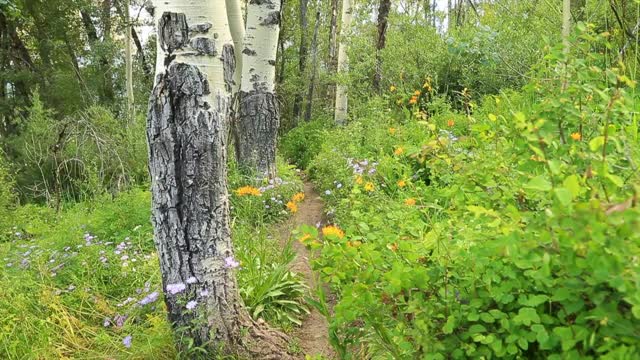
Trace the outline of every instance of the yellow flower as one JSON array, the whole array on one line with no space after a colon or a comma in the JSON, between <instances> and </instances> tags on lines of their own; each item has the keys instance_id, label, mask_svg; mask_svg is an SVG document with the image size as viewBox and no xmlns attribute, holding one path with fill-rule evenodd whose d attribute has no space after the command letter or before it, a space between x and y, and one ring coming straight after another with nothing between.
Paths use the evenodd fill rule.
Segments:
<instances>
[{"instance_id":1,"label":"yellow flower","mask_svg":"<svg viewBox=\"0 0 640 360\"><path fill-rule=\"evenodd\" d=\"M391 92L395 92L397 88L393 85L391 85L389 89L390 91Z\"/></svg>"},{"instance_id":2,"label":"yellow flower","mask_svg":"<svg viewBox=\"0 0 640 360\"><path fill-rule=\"evenodd\" d=\"M394 154L397 156L399 156L403 154L404 153L404 149L401 147L399 147L395 149Z\"/></svg>"},{"instance_id":3,"label":"yellow flower","mask_svg":"<svg viewBox=\"0 0 640 360\"><path fill-rule=\"evenodd\" d=\"M322 231L323 236L334 236L340 239L344 238L344 233L341 229L336 226L332 225L328 225L330 226L325 226L322 230Z\"/></svg>"},{"instance_id":4,"label":"yellow flower","mask_svg":"<svg viewBox=\"0 0 640 360\"><path fill-rule=\"evenodd\" d=\"M362 176L358 176L356 179L356 184L360 185L363 184L363 178Z\"/></svg>"},{"instance_id":5,"label":"yellow flower","mask_svg":"<svg viewBox=\"0 0 640 360\"><path fill-rule=\"evenodd\" d=\"M410 206L414 206L416 204L416 200L413 198L410 198L406 199L404 203L406 204L404 205Z\"/></svg>"},{"instance_id":6,"label":"yellow flower","mask_svg":"<svg viewBox=\"0 0 640 360\"><path fill-rule=\"evenodd\" d=\"M292 201L297 202L302 202L305 198L305 194L302 192L298 192L300 193L296 193L292 198Z\"/></svg>"},{"instance_id":7,"label":"yellow flower","mask_svg":"<svg viewBox=\"0 0 640 360\"><path fill-rule=\"evenodd\" d=\"M421 95L421 91L417 90L414 92L414 96L416 96L416 97Z\"/></svg>"},{"instance_id":8,"label":"yellow flower","mask_svg":"<svg viewBox=\"0 0 640 360\"><path fill-rule=\"evenodd\" d=\"M235 190L235 193L239 196L248 196L246 195L253 196L260 196L261 194L260 190L254 187L250 186L245 186Z\"/></svg>"},{"instance_id":9,"label":"yellow flower","mask_svg":"<svg viewBox=\"0 0 640 360\"><path fill-rule=\"evenodd\" d=\"M374 184L370 182L367 182L364 187L364 189L369 192L375 191L374 190Z\"/></svg>"},{"instance_id":10,"label":"yellow flower","mask_svg":"<svg viewBox=\"0 0 640 360\"><path fill-rule=\"evenodd\" d=\"M404 180L400 180L397 182L397 186L401 188L405 187L406 186L406 182Z\"/></svg>"},{"instance_id":11,"label":"yellow flower","mask_svg":"<svg viewBox=\"0 0 640 360\"><path fill-rule=\"evenodd\" d=\"M289 201L286 205L286 206L289 210L292 213L296 213L298 211L298 207L296 203L292 201Z\"/></svg>"},{"instance_id":12,"label":"yellow flower","mask_svg":"<svg viewBox=\"0 0 640 360\"><path fill-rule=\"evenodd\" d=\"M392 127L388 129L389 133L389 134L394 135L396 133L397 129Z\"/></svg>"},{"instance_id":13,"label":"yellow flower","mask_svg":"<svg viewBox=\"0 0 640 360\"><path fill-rule=\"evenodd\" d=\"M308 234L304 234L301 238L300 236L299 242L303 244L305 244L308 240L312 238L312 236L311 235L307 233Z\"/></svg>"},{"instance_id":14,"label":"yellow flower","mask_svg":"<svg viewBox=\"0 0 640 360\"><path fill-rule=\"evenodd\" d=\"M409 99L409 104L413 104L412 105L417 103L418 99L416 96L412 96L410 100Z\"/></svg>"},{"instance_id":15,"label":"yellow flower","mask_svg":"<svg viewBox=\"0 0 640 360\"><path fill-rule=\"evenodd\" d=\"M580 141L582 136L581 135L579 132L575 132L570 135L572 139L576 141Z\"/></svg>"}]
</instances>

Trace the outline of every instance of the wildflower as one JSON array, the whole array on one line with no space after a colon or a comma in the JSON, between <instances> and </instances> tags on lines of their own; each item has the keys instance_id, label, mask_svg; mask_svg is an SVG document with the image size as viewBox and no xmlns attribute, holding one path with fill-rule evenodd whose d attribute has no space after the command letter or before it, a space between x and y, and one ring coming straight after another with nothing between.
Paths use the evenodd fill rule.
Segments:
<instances>
[{"instance_id":1,"label":"wildflower","mask_svg":"<svg viewBox=\"0 0 640 360\"><path fill-rule=\"evenodd\" d=\"M390 135L394 135L396 133L397 129L392 127L388 129L388 131Z\"/></svg>"},{"instance_id":2,"label":"wildflower","mask_svg":"<svg viewBox=\"0 0 640 360\"><path fill-rule=\"evenodd\" d=\"M296 203L297 202L292 201L288 201L290 202L287 202L286 206L289 210L292 213L296 213L298 211L298 207Z\"/></svg>"},{"instance_id":3,"label":"wildflower","mask_svg":"<svg viewBox=\"0 0 640 360\"><path fill-rule=\"evenodd\" d=\"M103 327L109 327L111 324L111 319L107 317L107 318L104 319L103 323Z\"/></svg>"},{"instance_id":4,"label":"wildflower","mask_svg":"<svg viewBox=\"0 0 640 360\"><path fill-rule=\"evenodd\" d=\"M298 192L300 193L296 193L292 198L292 201L297 202L302 202L305 198L305 194L302 192Z\"/></svg>"},{"instance_id":5,"label":"wildflower","mask_svg":"<svg viewBox=\"0 0 640 360\"><path fill-rule=\"evenodd\" d=\"M323 237L324 236L334 236L340 239L344 238L344 233L341 229L336 226L332 225L328 225L330 226L325 226L322 230Z\"/></svg>"},{"instance_id":6,"label":"wildflower","mask_svg":"<svg viewBox=\"0 0 640 360\"><path fill-rule=\"evenodd\" d=\"M331 195L331 191L330 190L326 190L325 193L325 195L328 195L326 196Z\"/></svg>"},{"instance_id":7,"label":"wildflower","mask_svg":"<svg viewBox=\"0 0 640 360\"><path fill-rule=\"evenodd\" d=\"M409 198L404 201L405 205L410 206L414 206L416 204L416 200L413 198Z\"/></svg>"},{"instance_id":8,"label":"wildflower","mask_svg":"<svg viewBox=\"0 0 640 360\"><path fill-rule=\"evenodd\" d=\"M397 182L397 186L401 188L405 187L406 186L406 182L404 180L400 180Z\"/></svg>"},{"instance_id":9,"label":"wildflower","mask_svg":"<svg viewBox=\"0 0 640 360\"><path fill-rule=\"evenodd\" d=\"M225 261L224 267L227 268L232 268L230 269L237 268L240 264L232 257L234 256L229 256L224 259Z\"/></svg>"},{"instance_id":10,"label":"wildflower","mask_svg":"<svg viewBox=\"0 0 640 360\"><path fill-rule=\"evenodd\" d=\"M128 316L127 315L123 315L117 314L114 318L114 320L116 327L121 328L124 324Z\"/></svg>"},{"instance_id":11,"label":"wildflower","mask_svg":"<svg viewBox=\"0 0 640 360\"><path fill-rule=\"evenodd\" d=\"M418 99L416 96L412 96L410 100L409 99L409 104L413 105L416 104L417 104L418 100Z\"/></svg>"},{"instance_id":12,"label":"wildflower","mask_svg":"<svg viewBox=\"0 0 640 360\"><path fill-rule=\"evenodd\" d=\"M341 189L343 185L342 184L342 183L337 183L336 186L336 188L340 189L340 187Z\"/></svg>"},{"instance_id":13,"label":"wildflower","mask_svg":"<svg viewBox=\"0 0 640 360\"><path fill-rule=\"evenodd\" d=\"M374 184L370 182L367 182L364 187L364 189L369 192L375 191L374 190Z\"/></svg>"},{"instance_id":14,"label":"wildflower","mask_svg":"<svg viewBox=\"0 0 640 360\"><path fill-rule=\"evenodd\" d=\"M166 287L166 291L173 295L177 294L185 290L186 289L186 285L183 283L177 283L173 284L168 284Z\"/></svg>"},{"instance_id":15,"label":"wildflower","mask_svg":"<svg viewBox=\"0 0 640 360\"><path fill-rule=\"evenodd\" d=\"M139 305L146 305L154 302L159 298L159 294L158 292L154 292L148 295L138 302Z\"/></svg>"},{"instance_id":16,"label":"wildflower","mask_svg":"<svg viewBox=\"0 0 640 360\"><path fill-rule=\"evenodd\" d=\"M193 310L197 305L198 304L197 301L193 300L187 303L185 307L189 310Z\"/></svg>"},{"instance_id":17,"label":"wildflower","mask_svg":"<svg viewBox=\"0 0 640 360\"><path fill-rule=\"evenodd\" d=\"M455 125L455 121L453 119L449 119L447 123L448 128L449 127L453 127Z\"/></svg>"},{"instance_id":18,"label":"wildflower","mask_svg":"<svg viewBox=\"0 0 640 360\"><path fill-rule=\"evenodd\" d=\"M401 147L399 147L395 149L394 152L395 155L398 156L402 155L404 153L404 149Z\"/></svg>"},{"instance_id":19,"label":"wildflower","mask_svg":"<svg viewBox=\"0 0 640 360\"><path fill-rule=\"evenodd\" d=\"M192 276L193 277L189 277L186 281L187 284L193 284L197 282L197 279L196 278Z\"/></svg>"},{"instance_id":20,"label":"wildflower","mask_svg":"<svg viewBox=\"0 0 640 360\"><path fill-rule=\"evenodd\" d=\"M203 297L207 297L209 295L209 291L206 289L200 291L200 296Z\"/></svg>"},{"instance_id":21,"label":"wildflower","mask_svg":"<svg viewBox=\"0 0 640 360\"><path fill-rule=\"evenodd\" d=\"M360 185L363 184L363 180L364 181L362 177L363 176L358 176L356 179L356 184Z\"/></svg>"},{"instance_id":22,"label":"wildflower","mask_svg":"<svg viewBox=\"0 0 640 360\"><path fill-rule=\"evenodd\" d=\"M571 137L574 141L580 141L582 136L581 135L579 132L575 132L570 135Z\"/></svg>"},{"instance_id":23,"label":"wildflower","mask_svg":"<svg viewBox=\"0 0 640 360\"><path fill-rule=\"evenodd\" d=\"M235 190L235 193L239 196L248 196L246 195L253 196L260 196L261 194L260 190L254 187L250 186L245 186Z\"/></svg>"},{"instance_id":24,"label":"wildflower","mask_svg":"<svg viewBox=\"0 0 640 360\"><path fill-rule=\"evenodd\" d=\"M305 244L306 241L312 238L313 237L309 234L304 234L299 240L300 243Z\"/></svg>"},{"instance_id":25,"label":"wildflower","mask_svg":"<svg viewBox=\"0 0 640 360\"><path fill-rule=\"evenodd\" d=\"M395 87L397 86L391 85L389 89L391 93L392 92L395 92L397 88Z\"/></svg>"},{"instance_id":26,"label":"wildflower","mask_svg":"<svg viewBox=\"0 0 640 360\"><path fill-rule=\"evenodd\" d=\"M132 341L132 337L133 336L129 335L125 337L122 342L123 342L123 344L126 348L130 348L131 346Z\"/></svg>"},{"instance_id":27,"label":"wildflower","mask_svg":"<svg viewBox=\"0 0 640 360\"><path fill-rule=\"evenodd\" d=\"M420 90L416 90L414 93L415 98L416 97L421 95L421 91Z\"/></svg>"}]
</instances>

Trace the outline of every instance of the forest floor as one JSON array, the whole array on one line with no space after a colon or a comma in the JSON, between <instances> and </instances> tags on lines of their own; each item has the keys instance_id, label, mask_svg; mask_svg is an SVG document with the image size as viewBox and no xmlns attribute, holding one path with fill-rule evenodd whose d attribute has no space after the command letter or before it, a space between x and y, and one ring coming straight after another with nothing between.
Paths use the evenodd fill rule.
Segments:
<instances>
[{"instance_id":1,"label":"forest floor","mask_svg":"<svg viewBox=\"0 0 640 360\"><path fill-rule=\"evenodd\" d=\"M303 321L302 325L294 331L293 336L297 339L304 354L311 356L321 356L327 359L334 359L335 355L329 341L327 320L316 308L310 307L310 313ZM310 182L304 181L305 200L299 204L298 211L278 228L278 237L284 241L289 241L292 230L304 224L312 226L323 221L323 201ZM306 281L312 296L318 286L318 278L311 266L312 252L299 242L295 240L292 245L297 255L291 266L291 270L303 276Z\"/></svg>"}]
</instances>

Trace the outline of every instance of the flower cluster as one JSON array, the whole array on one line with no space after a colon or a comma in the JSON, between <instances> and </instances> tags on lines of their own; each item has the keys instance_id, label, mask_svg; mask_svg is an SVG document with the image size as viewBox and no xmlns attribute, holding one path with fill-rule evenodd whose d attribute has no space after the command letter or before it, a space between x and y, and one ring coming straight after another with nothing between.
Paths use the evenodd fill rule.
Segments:
<instances>
[{"instance_id":1,"label":"flower cluster","mask_svg":"<svg viewBox=\"0 0 640 360\"><path fill-rule=\"evenodd\" d=\"M235 190L235 193L239 196L260 196L262 193L259 189L251 186L244 186Z\"/></svg>"},{"instance_id":2,"label":"flower cluster","mask_svg":"<svg viewBox=\"0 0 640 360\"><path fill-rule=\"evenodd\" d=\"M345 235L343 230L342 230L338 227L334 225L329 225L322 228L322 232L323 236L328 237L332 237L330 236L336 237L340 239L344 238Z\"/></svg>"},{"instance_id":3,"label":"flower cluster","mask_svg":"<svg viewBox=\"0 0 640 360\"><path fill-rule=\"evenodd\" d=\"M360 161L350 158L346 160L348 165L353 171L354 175L363 175L365 174L372 175L376 173L376 168L378 165L377 161L371 163L366 159Z\"/></svg>"},{"instance_id":4,"label":"flower cluster","mask_svg":"<svg viewBox=\"0 0 640 360\"><path fill-rule=\"evenodd\" d=\"M289 202L287 202L286 206L288 210L292 213L296 213L298 210L298 203L303 201L306 195L302 192L300 192L295 194Z\"/></svg>"}]
</instances>

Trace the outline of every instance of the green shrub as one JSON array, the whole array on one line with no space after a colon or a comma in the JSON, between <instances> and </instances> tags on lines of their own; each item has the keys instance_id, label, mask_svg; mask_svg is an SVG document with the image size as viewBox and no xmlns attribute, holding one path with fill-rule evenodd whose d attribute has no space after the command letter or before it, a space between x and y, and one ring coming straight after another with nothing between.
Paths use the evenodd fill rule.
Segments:
<instances>
[{"instance_id":1,"label":"green shrub","mask_svg":"<svg viewBox=\"0 0 640 360\"><path fill-rule=\"evenodd\" d=\"M9 175L9 170L5 162L4 155L0 150L0 240L10 232L11 225L11 214L15 207L16 201L13 178Z\"/></svg>"},{"instance_id":2,"label":"green shrub","mask_svg":"<svg viewBox=\"0 0 640 360\"><path fill-rule=\"evenodd\" d=\"M316 120L301 124L291 130L281 139L279 148L283 156L301 169L306 169L310 161L319 151L325 139L326 134L327 122L323 120Z\"/></svg>"}]
</instances>

